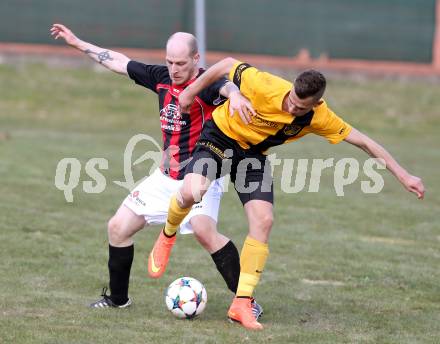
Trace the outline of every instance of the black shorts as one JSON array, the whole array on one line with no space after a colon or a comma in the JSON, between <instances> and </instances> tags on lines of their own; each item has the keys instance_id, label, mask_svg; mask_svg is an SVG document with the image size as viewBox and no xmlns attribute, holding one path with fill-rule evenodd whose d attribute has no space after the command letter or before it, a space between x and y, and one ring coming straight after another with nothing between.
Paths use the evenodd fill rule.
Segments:
<instances>
[{"instance_id":1,"label":"black shorts","mask_svg":"<svg viewBox=\"0 0 440 344\"><path fill-rule=\"evenodd\" d=\"M190 173L194 173L202 175L212 181L225 175L229 174L240 199L243 205L250 200L263 200L273 203L273 189L272 174L270 162L264 154L241 148L238 143L224 134L217 126L213 120L210 120L205 123L200 137L192 154L192 158L186 169L185 174Z\"/></svg>"}]
</instances>

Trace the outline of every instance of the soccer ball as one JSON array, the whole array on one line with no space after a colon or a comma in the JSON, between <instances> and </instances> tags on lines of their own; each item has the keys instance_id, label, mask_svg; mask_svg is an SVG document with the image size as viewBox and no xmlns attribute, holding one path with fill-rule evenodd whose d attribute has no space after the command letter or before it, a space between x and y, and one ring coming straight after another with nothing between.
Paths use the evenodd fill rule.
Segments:
<instances>
[{"instance_id":1,"label":"soccer ball","mask_svg":"<svg viewBox=\"0 0 440 344\"><path fill-rule=\"evenodd\" d=\"M165 300L167 308L171 311L172 314L179 318L191 319L202 313L205 308L207 301L207 293L203 284L196 279L191 277L181 277L171 283L165 293Z\"/></svg>"}]
</instances>

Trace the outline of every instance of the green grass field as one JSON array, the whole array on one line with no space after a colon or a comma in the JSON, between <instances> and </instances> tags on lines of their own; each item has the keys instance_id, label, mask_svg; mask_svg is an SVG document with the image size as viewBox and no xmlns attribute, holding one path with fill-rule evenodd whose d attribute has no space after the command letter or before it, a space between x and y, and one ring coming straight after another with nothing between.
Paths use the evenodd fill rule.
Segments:
<instances>
[{"instance_id":1,"label":"green grass field","mask_svg":"<svg viewBox=\"0 0 440 344\"><path fill-rule=\"evenodd\" d=\"M106 223L128 192L112 182L123 179L123 153L128 140L136 133L146 133L160 139L156 97L122 77L85 68L67 69L32 65L0 66L0 343L438 343L440 336L440 235L438 215L440 211L439 151L440 147L439 85L423 81L367 80L330 80L327 101L339 115L386 146L398 160L414 174L423 178L427 191L424 202L405 191L389 173L382 171L386 186L379 194L363 194L360 187L363 176L346 188L344 197L337 197L333 185L333 168L324 171L319 192L280 193L279 170L275 170L276 184L275 222L270 243L271 254L255 296L265 309L263 333L250 332L226 321L226 312L232 298L209 256L191 236L180 236L166 274L160 281L147 278L147 256L160 228L152 227L137 234L130 292L135 304L128 310L91 310L85 306L97 298L107 282L107 246ZM200 318L192 321L176 320L165 308L163 293L169 283L181 275L193 276L204 283L208 292L208 307ZM318 137L307 137L300 142L276 148L279 157L306 158L355 157L362 162L368 157L348 144L330 145ZM245 217L235 192L231 188L222 201L219 228L241 247L247 231ZM74 203L67 203L62 192L53 186L57 162L65 157L78 157L83 167L79 186L73 191ZM109 169L102 172L108 182L105 191L99 194L87 194L82 191L82 182L90 179L84 171L84 164L92 157L103 157L109 161ZM135 168L135 178L140 179L149 167L144 164Z\"/></svg>"}]
</instances>

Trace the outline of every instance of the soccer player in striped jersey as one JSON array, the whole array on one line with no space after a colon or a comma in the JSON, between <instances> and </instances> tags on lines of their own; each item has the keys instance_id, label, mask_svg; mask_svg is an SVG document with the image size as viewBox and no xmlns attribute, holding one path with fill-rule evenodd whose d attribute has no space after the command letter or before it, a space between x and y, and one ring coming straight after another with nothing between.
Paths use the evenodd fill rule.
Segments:
<instances>
[{"instance_id":1,"label":"soccer player in striped jersey","mask_svg":"<svg viewBox=\"0 0 440 344\"><path fill-rule=\"evenodd\" d=\"M120 53L104 49L84 41L75 36L72 31L62 24L54 24L51 29L51 34L55 39L62 38L69 45L81 51L97 62L112 71L129 77L137 84L157 93L159 101L159 118L161 126L163 142L163 155L160 168L135 188L125 199L108 224L109 250L109 258L108 262L110 295L107 295L104 287L102 298L90 305L95 308L124 308L130 306L132 300L128 297L129 279L134 253L133 235L149 224L165 223L170 198L183 183L184 166L188 161L199 137L204 122L210 119L213 109L229 97L232 113L236 110L243 114L251 107L247 99L243 97L236 86L224 78L219 80L200 92L195 98L194 104L184 113L179 112L178 95L205 71L197 67L199 57L196 38L189 33L179 32L174 34L168 39L166 47L166 66L158 65L148 65L135 61ZM238 250L231 240L217 231L216 225L223 185L223 179L218 179L211 186L201 202L191 210L180 226L181 233L194 233L196 238L209 253L230 290L235 293L237 289L240 270ZM152 278L159 278L165 271L166 265L161 264L149 258L148 272ZM161 232L165 250L171 250L175 240L175 235L168 237ZM262 308L253 300L253 311L256 319L262 314Z\"/></svg>"}]
</instances>

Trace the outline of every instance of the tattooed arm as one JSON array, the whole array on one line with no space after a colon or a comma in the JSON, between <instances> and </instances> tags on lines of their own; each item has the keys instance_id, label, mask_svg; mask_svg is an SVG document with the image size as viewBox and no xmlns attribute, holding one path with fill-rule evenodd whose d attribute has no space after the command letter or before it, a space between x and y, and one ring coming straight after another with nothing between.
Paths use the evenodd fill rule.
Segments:
<instances>
[{"instance_id":1,"label":"tattooed arm","mask_svg":"<svg viewBox=\"0 0 440 344\"><path fill-rule=\"evenodd\" d=\"M120 53L113 51L104 49L84 41L75 36L72 31L62 24L53 24L51 31L51 35L56 39L63 38L67 44L87 54L90 58L106 67L110 70L117 73L127 75L127 65L130 60L128 57Z\"/></svg>"}]
</instances>

